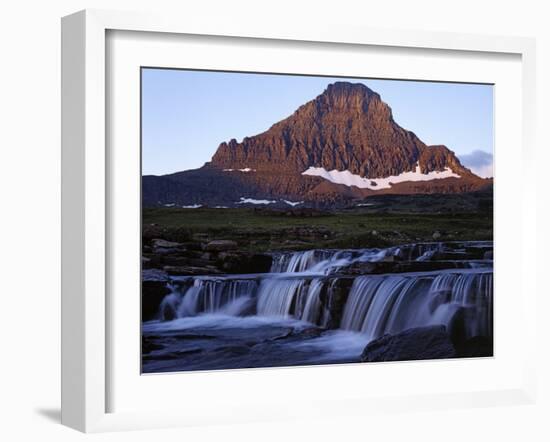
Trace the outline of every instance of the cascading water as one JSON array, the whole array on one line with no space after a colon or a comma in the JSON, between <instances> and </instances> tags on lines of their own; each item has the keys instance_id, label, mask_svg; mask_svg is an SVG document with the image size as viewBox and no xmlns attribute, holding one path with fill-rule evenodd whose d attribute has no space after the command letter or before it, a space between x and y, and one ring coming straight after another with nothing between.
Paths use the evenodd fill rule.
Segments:
<instances>
[{"instance_id":1,"label":"cascading water","mask_svg":"<svg viewBox=\"0 0 550 442\"><path fill-rule=\"evenodd\" d=\"M165 319L171 319L189 317L202 313L223 312L237 316L245 312L253 299L259 283L255 280L196 278L190 287L171 284L172 293L164 298L160 306L160 318Z\"/></svg>"},{"instance_id":2,"label":"cascading water","mask_svg":"<svg viewBox=\"0 0 550 442\"><path fill-rule=\"evenodd\" d=\"M437 252L443 250L444 246L442 243L419 243L380 249L322 250L318 249L298 252L283 252L274 255L271 269L271 273L295 273L328 274L335 272L340 268L348 266L356 262L375 262L384 260L393 257L407 261L427 261ZM486 244L481 242L476 244Z\"/></svg>"},{"instance_id":3,"label":"cascading water","mask_svg":"<svg viewBox=\"0 0 550 442\"><path fill-rule=\"evenodd\" d=\"M259 315L270 316L288 316L296 294L302 291L304 284L304 279L288 279L270 278L262 281L259 290L258 297L257 310Z\"/></svg>"},{"instance_id":4,"label":"cascading water","mask_svg":"<svg viewBox=\"0 0 550 442\"><path fill-rule=\"evenodd\" d=\"M300 312L299 318L303 320L312 323L316 324L319 319L319 315L321 310L320 293L323 287L324 283L323 279L313 279L310 284L306 296L303 309Z\"/></svg>"},{"instance_id":5,"label":"cascading water","mask_svg":"<svg viewBox=\"0 0 550 442\"><path fill-rule=\"evenodd\" d=\"M172 279L169 285L171 293L164 297L159 309L158 321L145 322L142 329L145 337L144 372L204 369L357 362L365 346L371 341L385 334L395 334L408 329L432 325L445 325L450 336L460 343L472 337L482 337L476 343L492 340L493 283L492 260L483 258L491 243L447 244L435 243L415 244L383 249L339 250L313 250L305 252L281 253L275 256L270 274L198 276ZM375 274L356 274L357 268L389 270L396 269L397 273ZM402 263L409 265L416 260L414 267L423 271L403 271ZM362 266L360 262L388 261L382 265ZM468 258L455 265L462 255ZM150 345L148 339L153 339L154 345Z\"/></svg>"},{"instance_id":6,"label":"cascading water","mask_svg":"<svg viewBox=\"0 0 550 442\"><path fill-rule=\"evenodd\" d=\"M334 286L342 279L353 280L336 323L341 329L362 333L371 340L387 333L394 334L409 328L439 324L449 326L455 315L462 314L466 336L492 336L492 270L480 265L470 270L445 270L434 272L338 277L336 271L358 261L379 261L391 256L421 261L428 260L435 253L444 249L441 243L410 245L385 249L339 250L316 250L281 254L274 260L271 275L245 276L194 277L190 286L188 282L171 283L172 293L165 297L160 307L160 318L166 320L190 317L207 313L220 313L231 316L254 315L266 317L293 318L327 328L334 313L331 300Z\"/></svg>"},{"instance_id":7,"label":"cascading water","mask_svg":"<svg viewBox=\"0 0 550 442\"><path fill-rule=\"evenodd\" d=\"M301 252L282 253L274 257L271 273L291 273L328 274L335 271L339 268L347 266L357 261L378 261L394 251L391 249L361 249L359 250L312 250Z\"/></svg>"},{"instance_id":8,"label":"cascading water","mask_svg":"<svg viewBox=\"0 0 550 442\"><path fill-rule=\"evenodd\" d=\"M365 333L371 340L388 333L394 334L409 328L439 324L449 326L455 314L461 309L465 314L466 337L492 335L492 272L443 273L438 275L411 275L365 276L356 278L352 286L342 317L341 328Z\"/></svg>"}]
</instances>

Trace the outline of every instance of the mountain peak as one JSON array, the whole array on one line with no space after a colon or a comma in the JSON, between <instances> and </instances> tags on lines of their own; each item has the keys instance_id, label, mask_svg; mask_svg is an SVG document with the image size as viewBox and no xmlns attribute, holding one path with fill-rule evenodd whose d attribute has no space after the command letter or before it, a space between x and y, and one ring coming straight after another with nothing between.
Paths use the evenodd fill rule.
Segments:
<instances>
[{"instance_id":1,"label":"mountain peak","mask_svg":"<svg viewBox=\"0 0 550 442\"><path fill-rule=\"evenodd\" d=\"M383 104L389 111L389 107L381 102L380 96L365 85L361 83L341 82L336 82L328 85L324 92L318 96L311 103L315 103L318 108L326 112L329 111L346 112L350 111L363 112L368 112L369 104Z\"/></svg>"},{"instance_id":2,"label":"mountain peak","mask_svg":"<svg viewBox=\"0 0 550 442\"><path fill-rule=\"evenodd\" d=\"M443 170L448 167L457 172L462 171L462 167L452 152L429 148L411 132L402 128L393 120L391 108L381 100L381 96L362 83L339 81L328 85L320 95L299 107L292 115L275 124L267 131L258 135L246 138L240 143L233 141L221 143L209 166L224 170L251 170L276 172L283 174L299 174L312 167L349 172L361 177L373 179L396 176L404 172L414 172L419 163L424 173Z\"/></svg>"},{"instance_id":3,"label":"mountain peak","mask_svg":"<svg viewBox=\"0 0 550 442\"><path fill-rule=\"evenodd\" d=\"M360 95L365 97L374 96L379 97L377 93L372 90L362 83L354 83L342 81L338 81L328 85L324 92L320 95L339 96L344 95L348 96L355 95Z\"/></svg>"}]
</instances>

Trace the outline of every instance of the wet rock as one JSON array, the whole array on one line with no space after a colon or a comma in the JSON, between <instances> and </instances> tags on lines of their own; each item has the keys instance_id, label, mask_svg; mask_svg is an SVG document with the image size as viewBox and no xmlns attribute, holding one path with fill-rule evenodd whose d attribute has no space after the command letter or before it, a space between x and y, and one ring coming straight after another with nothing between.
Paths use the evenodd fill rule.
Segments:
<instances>
[{"instance_id":1,"label":"wet rock","mask_svg":"<svg viewBox=\"0 0 550 442\"><path fill-rule=\"evenodd\" d=\"M177 318L177 313L174 306L169 302L164 302L166 303L161 303L161 306L159 306L159 316L162 321L169 321L173 320Z\"/></svg>"},{"instance_id":2,"label":"wet rock","mask_svg":"<svg viewBox=\"0 0 550 442\"><path fill-rule=\"evenodd\" d=\"M157 269L142 269L142 282L160 282L167 283L170 279L169 275L165 272L161 270Z\"/></svg>"},{"instance_id":3,"label":"wet rock","mask_svg":"<svg viewBox=\"0 0 550 442\"><path fill-rule=\"evenodd\" d=\"M162 349L164 346L157 343L152 339L144 336L142 338L142 352L143 354L147 354L153 351Z\"/></svg>"},{"instance_id":4,"label":"wet rock","mask_svg":"<svg viewBox=\"0 0 550 442\"><path fill-rule=\"evenodd\" d=\"M151 258L150 258L143 256L142 255L141 262L142 268L147 269L147 268L151 268Z\"/></svg>"},{"instance_id":5,"label":"wet rock","mask_svg":"<svg viewBox=\"0 0 550 442\"><path fill-rule=\"evenodd\" d=\"M467 325L476 321L477 317L485 312L488 306L459 306L449 322L448 330L450 338L456 350L459 357L472 357L493 356L493 343L491 337L483 336L478 336L485 332L482 330L473 330ZM472 337L473 332L477 335Z\"/></svg>"},{"instance_id":6,"label":"wet rock","mask_svg":"<svg viewBox=\"0 0 550 442\"><path fill-rule=\"evenodd\" d=\"M223 273L216 268L210 266L206 267L184 266L172 266L164 266L164 271L171 275L176 275L180 276L185 275L199 275L218 274Z\"/></svg>"},{"instance_id":7,"label":"wet rock","mask_svg":"<svg viewBox=\"0 0 550 442\"><path fill-rule=\"evenodd\" d=\"M468 261L398 261L395 257L391 261L363 262L357 262L347 267L340 269L338 273L342 275L348 275L352 276L374 274L399 273L442 270L446 269L465 268L470 268Z\"/></svg>"},{"instance_id":8,"label":"wet rock","mask_svg":"<svg viewBox=\"0 0 550 442\"><path fill-rule=\"evenodd\" d=\"M493 343L492 339L487 337L481 336L476 336L468 339L464 342L456 349L457 357L492 357L494 354L493 347Z\"/></svg>"},{"instance_id":9,"label":"wet rock","mask_svg":"<svg viewBox=\"0 0 550 442\"><path fill-rule=\"evenodd\" d=\"M152 245L152 250L154 254L159 255L169 255L176 254L180 253L185 250L185 247L180 243L166 240L162 239L155 239L151 241Z\"/></svg>"},{"instance_id":10,"label":"wet rock","mask_svg":"<svg viewBox=\"0 0 550 442\"><path fill-rule=\"evenodd\" d=\"M144 269L142 272L142 320L145 321L150 320L155 318L159 310L159 306L164 298L171 290L166 286L170 279L167 273L157 269Z\"/></svg>"},{"instance_id":11,"label":"wet rock","mask_svg":"<svg viewBox=\"0 0 550 442\"><path fill-rule=\"evenodd\" d=\"M323 330L323 329L316 327L311 327L301 330L297 331L295 334L300 336L302 338L313 338L318 337L322 334Z\"/></svg>"},{"instance_id":12,"label":"wet rock","mask_svg":"<svg viewBox=\"0 0 550 442\"><path fill-rule=\"evenodd\" d=\"M234 253L230 253L218 257L221 261L224 270L229 273L234 273L236 274L241 273L245 274L250 273L268 273L271 267L273 258L270 255L264 254Z\"/></svg>"},{"instance_id":13,"label":"wet rock","mask_svg":"<svg viewBox=\"0 0 550 442\"><path fill-rule=\"evenodd\" d=\"M456 352L444 326L430 326L425 327L409 329L395 335L385 335L369 343L364 350L361 356L361 362L377 362L394 361L435 359L452 358L456 356Z\"/></svg>"},{"instance_id":14,"label":"wet rock","mask_svg":"<svg viewBox=\"0 0 550 442\"><path fill-rule=\"evenodd\" d=\"M162 256L159 261L164 265L162 266L182 266L191 265L189 261L189 258L182 256L170 255L166 255L168 256Z\"/></svg>"},{"instance_id":15,"label":"wet rock","mask_svg":"<svg viewBox=\"0 0 550 442\"><path fill-rule=\"evenodd\" d=\"M442 235L441 234L439 231L435 231L432 236L433 240L436 240L440 239Z\"/></svg>"},{"instance_id":16,"label":"wet rock","mask_svg":"<svg viewBox=\"0 0 550 442\"><path fill-rule=\"evenodd\" d=\"M176 248L172 248L154 247L154 252L157 256L174 255L179 254L180 250Z\"/></svg>"},{"instance_id":17,"label":"wet rock","mask_svg":"<svg viewBox=\"0 0 550 442\"><path fill-rule=\"evenodd\" d=\"M203 247L201 243L199 242L186 242L181 244L183 245L181 246L185 247L186 250L193 251L202 251L203 249Z\"/></svg>"},{"instance_id":18,"label":"wet rock","mask_svg":"<svg viewBox=\"0 0 550 442\"><path fill-rule=\"evenodd\" d=\"M320 294L320 300L325 318L325 322L324 326L328 329L335 329L339 328L341 321L345 304L349 295L350 289L353 283L353 278L336 278L329 284L325 284Z\"/></svg>"},{"instance_id":19,"label":"wet rock","mask_svg":"<svg viewBox=\"0 0 550 442\"><path fill-rule=\"evenodd\" d=\"M478 258L477 254L469 253L462 251L437 251L433 253L430 259L433 261L442 261L463 260L472 260Z\"/></svg>"},{"instance_id":20,"label":"wet rock","mask_svg":"<svg viewBox=\"0 0 550 442\"><path fill-rule=\"evenodd\" d=\"M142 265L143 270L144 269L149 269L158 268L162 267L161 260L161 255L154 254L150 253L144 253L143 256L147 261L146 265Z\"/></svg>"},{"instance_id":21,"label":"wet rock","mask_svg":"<svg viewBox=\"0 0 550 442\"><path fill-rule=\"evenodd\" d=\"M181 244L176 242L164 240L165 239L155 239L151 241L154 248L177 248L181 246Z\"/></svg>"},{"instance_id":22,"label":"wet rock","mask_svg":"<svg viewBox=\"0 0 550 442\"><path fill-rule=\"evenodd\" d=\"M205 249L207 251L212 251L219 252L224 251L233 250L237 249L238 245L236 241L230 240L214 240L206 244Z\"/></svg>"}]
</instances>

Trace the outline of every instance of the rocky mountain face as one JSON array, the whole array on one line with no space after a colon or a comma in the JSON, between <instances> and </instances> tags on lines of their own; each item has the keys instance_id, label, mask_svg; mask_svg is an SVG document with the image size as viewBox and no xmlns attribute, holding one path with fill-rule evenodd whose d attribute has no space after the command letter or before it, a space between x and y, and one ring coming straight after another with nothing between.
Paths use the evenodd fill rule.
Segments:
<instances>
[{"instance_id":1,"label":"rocky mountain face","mask_svg":"<svg viewBox=\"0 0 550 442\"><path fill-rule=\"evenodd\" d=\"M479 178L463 166L451 150L444 146L427 146L413 132L403 129L394 121L390 107L382 101L379 95L364 85L345 82L338 82L328 86L322 94L299 108L289 117L275 124L267 131L255 136L244 138L240 144L235 139L221 143L211 161L199 169L159 177L147 176L143 178L143 205L180 204L235 204L241 197L254 198L290 199L316 205L346 204L353 200L365 198L372 194L389 193L450 193L473 191L491 185L492 181ZM420 181L397 182L387 189L377 190L335 183L318 176L307 176L302 173L311 167L348 172L363 178L378 179L416 171L420 168L421 173L452 171L455 177Z\"/></svg>"},{"instance_id":2,"label":"rocky mountain face","mask_svg":"<svg viewBox=\"0 0 550 442\"><path fill-rule=\"evenodd\" d=\"M322 167L328 170L347 170L362 177L379 178L399 174L406 171L413 171L418 161L423 171L443 170L444 166L452 166L454 170L463 169L453 153L443 146L427 147L415 134L400 127L393 119L390 107L381 100L380 96L364 85L344 82L338 82L328 86L322 94L299 108L294 114L272 126L268 131L256 136L243 139L242 143L237 143L235 139L220 145L211 162L212 167L240 169L251 168L260 171L280 170L286 173L292 172L301 173L310 166Z\"/></svg>"}]
</instances>

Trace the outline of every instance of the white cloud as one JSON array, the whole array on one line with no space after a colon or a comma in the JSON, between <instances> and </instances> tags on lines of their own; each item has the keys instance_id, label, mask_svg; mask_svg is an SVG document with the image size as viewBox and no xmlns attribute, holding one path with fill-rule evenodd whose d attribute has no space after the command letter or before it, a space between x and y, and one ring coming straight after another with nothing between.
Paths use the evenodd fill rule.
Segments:
<instances>
[{"instance_id":1,"label":"white cloud","mask_svg":"<svg viewBox=\"0 0 550 442\"><path fill-rule=\"evenodd\" d=\"M475 150L470 153L462 155L459 157L462 164L466 167L472 170L472 172L479 176L484 178L493 177L494 172L493 169L493 157L492 153L487 152L479 150Z\"/></svg>"}]
</instances>

